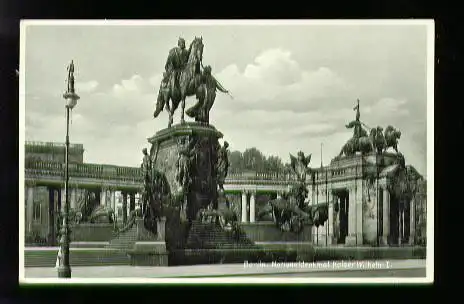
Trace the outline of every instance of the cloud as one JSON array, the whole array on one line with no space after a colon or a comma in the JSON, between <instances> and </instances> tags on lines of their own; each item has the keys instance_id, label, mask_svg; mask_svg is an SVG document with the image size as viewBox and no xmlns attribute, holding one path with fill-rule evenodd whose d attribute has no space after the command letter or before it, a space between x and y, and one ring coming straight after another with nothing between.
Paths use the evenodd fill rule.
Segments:
<instances>
[{"instance_id":1,"label":"cloud","mask_svg":"<svg viewBox=\"0 0 464 304\"><path fill-rule=\"evenodd\" d=\"M78 81L76 84L76 89L80 92L88 93L92 92L96 90L99 84L96 80L91 80L93 81L83 82L79 83Z\"/></svg>"},{"instance_id":2,"label":"cloud","mask_svg":"<svg viewBox=\"0 0 464 304\"><path fill-rule=\"evenodd\" d=\"M301 80L302 74L297 62L291 58L291 52L281 49L271 49L262 53L255 59L255 63L247 65L243 74L245 78L263 81L272 85L282 86L294 84Z\"/></svg>"},{"instance_id":3,"label":"cloud","mask_svg":"<svg viewBox=\"0 0 464 304\"><path fill-rule=\"evenodd\" d=\"M337 154L353 132L345 128L345 124L355 118L353 107L357 98L361 99L361 120L370 126L391 124L404 130L400 145L406 157L424 162L425 153L418 155L417 150L425 151L423 140L425 132L425 118L415 122L411 118L426 112L417 106L418 102L407 94L379 91L376 98L362 98L364 88L353 82L334 66L322 65L305 68L294 58L291 51L278 47L265 50L240 68L238 64L230 63L220 70L213 70L213 74L232 94L234 98L219 92L211 112L211 123L223 133L232 150L243 150L254 146L266 154L279 155L284 161L288 161L288 154L300 150L313 154L313 164L320 165L320 144L324 145L322 158L325 165ZM164 110L156 120L152 117L163 70L157 70L150 74L134 73L102 88L96 80L77 84L82 99L72 113L71 141L84 143L86 149L85 156L86 161L121 165L138 166L141 159L141 148L149 146L146 139L167 125L167 114ZM26 138L33 140L48 140L61 141L65 124L62 98L57 94L34 93L27 96L26 129ZM195 97L188 97L186 104L186 109L196 102ZM175 123L179 122L180 110L175 114ZM414 132L412 126L424 131ZM362 86L370 87L368 80ZM44 103L46 99L54 102Z\"/></svg>"},{"instance_id":4,"label":"cloud","mask_svg":"<svg viewBox=\"0 0 464 304\"><path fill-rule=\"evenodd\" d=\"M124 98L132 94L143 94L147 93L148 94L152 93L151 87L149 83L139 75L133 75L130 79L126 79L122 80L120 84L115 84L112 91L113 95L118 98Z\"/></svg>"},{"instance_id":5,"label":"cloud","mask_svg":"<svg viewBox=\"0 0 464 304\"><path fill-rule=\"evenodd\" d=\"M234 95L234 100L228 100L221 96L217 97L219 102L224 102L229 110L239 111L258 109L265 109L271 111L291 110L295 112L307 112L322 108L333 107L345 103L350 90L350 84L339 76L336 72L324 66L312 71L302 70L292 57L290 52L280 49L272 49L263 52L256 58L254 63L247 65L242 74L237 66L233 64L228 66L223 70L217 73L216 78Z\"/></svg>"}]
</instances>

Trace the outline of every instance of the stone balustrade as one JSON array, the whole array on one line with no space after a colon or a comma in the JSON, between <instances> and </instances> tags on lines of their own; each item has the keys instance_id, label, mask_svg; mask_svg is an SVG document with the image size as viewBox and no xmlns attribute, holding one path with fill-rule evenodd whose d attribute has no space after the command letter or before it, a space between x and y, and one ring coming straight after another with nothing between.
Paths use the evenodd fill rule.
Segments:
<instances>
[{"instance_id":1,"label":"stone balustrade","mask_svg":"<svg viewBox=\"0 0 464 304\"><path fill-rule=\"evenodd\" d=\"M69 176L76 178L92 178L106 180L114 180L123 181L142 182L142 175L141 168L85 163L86 164L70 163L68 167ZM26 173L26 177L55 176L64 176L65 164L56 162L37 160L26 160L25 165ZM296 181L296 176L287 173L267 172L238 172L229 174L226 180L230 182L237 181L269 181L292 182Z\"/></svg>"},{"instance_id":2,"label":"stone balustrade","mask_svg":"<svg viewBox=\"0 0 464 304\"><path fill-rule=\"evenodd\" d=\"M47 151L47 149L53 149L60 148L65 149L65 144L63 143L49 142L27 141L26 140L25 145L26 151L37 152L43 151ZM69 144L69 149L75 150L84 151L84 149L83 144Z\"/></svg>"}]
</instances>

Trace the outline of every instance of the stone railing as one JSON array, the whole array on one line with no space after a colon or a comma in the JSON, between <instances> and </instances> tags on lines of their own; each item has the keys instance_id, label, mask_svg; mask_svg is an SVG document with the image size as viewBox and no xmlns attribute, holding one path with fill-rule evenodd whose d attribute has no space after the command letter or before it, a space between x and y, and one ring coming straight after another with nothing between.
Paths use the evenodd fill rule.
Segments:
<instances>
[{"instance_id":1,"label":"stone railing","mask_svg":"<svg viewBox=\"0 0 464 304\"><path fill-rule=\"evenodd\" d=\"M106 180L112 180L136 182L142 182L142 175L141 168L85 163L87 164L71 163L68 168L69 176L72 178L90 178ZM36 160L32 160L28 159L25 163L26 176L59 176L64 177L65 164L56 162ZM294 175L286 173L266 172L250 172L236 172L228 174L226 182L230 182L235 180L240 181L290 181L288 182L296 181L296 177Z\"/></svg>"},{"instance_id":2,"label":"stone railing","mask_svg":"<svg viewBox=\"0 0 464 304\"><path fill-rule=\"evenodd\" d=\"M72 178L89 178L105 180L113 180L135 182L142 182L142 174L140 168L115 166L111 165L91 164L81 164L71 163L68 167L69 176ZM25 163L26 176L59 176L64 177L65 164L61 163L34 160L30 160Z\"/></svg>"},{"instance_id":3,"label":"stone railing","mask_svg":"<svg viewBox=\"0 0 464 304\"><path fill-rule=\"evenodd\" d=\"M26 147L52 147L65 148L65 144L63 143L48 142L30 141L26 141L25 144ZM79 149L83 150L83 144L70 144L69 147L71 149Z\"/></svg>"},{"instance_id":4,"label":"stone railing","mask_svg":"<svg viewBox=\"0 0 464 304\"><path fill-rule=\"evenodd\" d=\"M295 175L287 173L271 172L232 172L234 173L229 173L227 177L227 180L269 180L290 181L295 181L297 180Z\"/></svg>"}]
</instances>

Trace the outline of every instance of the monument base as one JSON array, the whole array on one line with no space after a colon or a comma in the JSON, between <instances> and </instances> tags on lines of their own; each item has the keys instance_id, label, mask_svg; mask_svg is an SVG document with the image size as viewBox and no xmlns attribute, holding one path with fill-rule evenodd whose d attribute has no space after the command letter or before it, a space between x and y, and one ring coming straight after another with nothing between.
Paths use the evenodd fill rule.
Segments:
<instances>
[{"instance_id":1,"label":"monument base","mask_svg":"<svg viewBox=\"0 0 464 304\"><path fill-rule=\"evenodd\" d=\"M129 253L130 261L130 266L168 266L168 252L166 246L166 242L162 241L144 241L142 242L136 242L133 250Z\"/></svg>"},{"instance_id":2,"label":"monument base","mask_svg":"<svg viewBox=\"0 0 464 304\"><path fill-rule=\"evenodd\" d=\"M136 224L136 239L132 249L127 252L130 259L130 265L135 266L168 266L168 252L165 239L165 234L166 218L162 218L157 221L157 235L155 235L149 231L144 227L143 219L136 219L135 226Z\"/></svg>"},{"instance_id":3,"label":"monument base","mask_svg":"<svg viewBox=\"0 0 464 304\"><path fill-rule=\"evenodd\" d=\"M386 236L381 236L380 239L380 245L383 246L389 246L388 239L388 237Z\"/></svg>"},{"instance_id":4,"label":"monument base","mask_svg":"<svg viewBox=\"0 0 464 304\"><path fill-rule=\"evenodd\" d=\"M359 234L355 235L350 235L346 237L345 242L345 247L353 247L364 244L363 243L363 241L362 234Z\"/></svg>"},{"instance_id":5,"label":"monument base","mask_svg":"<svg viewBox=\"0 0 464 304\"><path fill-rule=\"evenodd\" d=\"M147 140L151 144L150 155L154 172L162 175L165 180L164 190L170 195L172 201L164 202L163 213L166 218L166 239L168 251L183 249L187 238L191 223L197 219L198 212L211 204L213 208L217 208L218 189L216 168L219 144L218 140L224 135L213 126L195 122L188 123L173 125L172 127L160 130L152 137Z\"/></svg>"}]
</instances>

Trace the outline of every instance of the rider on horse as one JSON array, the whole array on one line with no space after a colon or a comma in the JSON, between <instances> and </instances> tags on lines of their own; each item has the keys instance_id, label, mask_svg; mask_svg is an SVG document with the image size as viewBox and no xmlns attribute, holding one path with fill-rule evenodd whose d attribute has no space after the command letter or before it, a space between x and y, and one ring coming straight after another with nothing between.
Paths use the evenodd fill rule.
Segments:
<instances>
[{"instance_id":1,"label":"rider on horse","mask_svg":"<svg viewBox=\"0 0 464 304\"><path fill-rule=\"evenodd\" d=\"M185 44L185 40L183 38L179 38L178 42L178 46L170 50L165 66L166 74L164 75L163 82L169 82L169 78L173 75L175 80L176 85L178 84L180 72L185 66L188 60L189 52L186 48Z\"/></svg>"}]
</instances>

